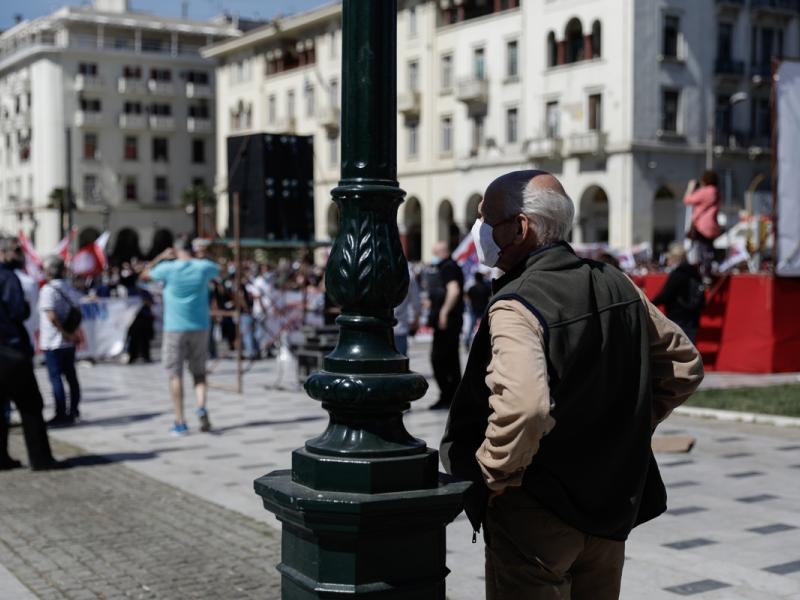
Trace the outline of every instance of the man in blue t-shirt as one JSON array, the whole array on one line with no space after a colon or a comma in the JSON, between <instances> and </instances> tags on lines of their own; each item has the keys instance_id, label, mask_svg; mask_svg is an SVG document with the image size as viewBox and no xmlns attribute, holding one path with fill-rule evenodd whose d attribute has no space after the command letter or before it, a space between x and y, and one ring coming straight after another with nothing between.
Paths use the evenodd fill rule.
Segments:
<instances>
[{"instance_id":1,"label":"man in blue t-shirt","mask_svg":"<svg viewBox=\"0 0 800 600\"><path fill-rule=\"evenodd\" d=\"M175 421L170 432L181 437L189 432L184 418L182 374L184 360L194 378L194 385L201 431L207 432L211 428L206 405L206 363L208 342L209 312L208 285L219 274L219 266L210 260L193 258L186 240L178 240L173 248L169 248L156 257L143 272L142 279L162 282L164 286L163 293L164 318L163 327L162 360L169 373L170 391L175 411Z\"/></svg>"}]
</instances>

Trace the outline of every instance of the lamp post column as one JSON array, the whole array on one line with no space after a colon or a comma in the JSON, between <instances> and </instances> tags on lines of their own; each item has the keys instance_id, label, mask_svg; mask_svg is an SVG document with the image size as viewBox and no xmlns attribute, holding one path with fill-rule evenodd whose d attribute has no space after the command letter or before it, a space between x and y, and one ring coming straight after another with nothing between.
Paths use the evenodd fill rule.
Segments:
<instances>
[{"instance_id":1,"label":"lamp post column","mask_svg":"<svg viewBox=\"0 0 800 600\"><path fill-rule=\"evenodd\" d=\"M406 431L402 416L412 401L423 397L428 385L423 377L410 371L407 357L397 352L393 340L393 308L405 298L408 285L408 270L396 224L397 212L404 195L396 179L396 0L343 0L343 12L341 180L331 194L340 211L340 226L326 269L326 287L334 302L341 307L339 345L324 359L323 370L310 376L304 388L330 415L326 430L292 453L292 471L276 471L256 480L255 488L265 504L282 521L282 599L297 600L337 597L404 600L445 600L445 527L458 514L467 483L439 480L438 453Z\"/></svg>"}]
</instances>

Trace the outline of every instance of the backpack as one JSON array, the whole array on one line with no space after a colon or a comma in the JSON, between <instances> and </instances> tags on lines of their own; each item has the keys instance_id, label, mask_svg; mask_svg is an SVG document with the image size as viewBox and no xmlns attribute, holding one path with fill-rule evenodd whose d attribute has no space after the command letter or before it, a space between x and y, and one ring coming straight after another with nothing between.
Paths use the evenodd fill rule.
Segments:
<instances>
[{"instance_id":1,"label":"backpack","mask_svg":"<svg viewBox=\"0 0 800 600\"><path fill-rule=\"evenodd\" d=\"M61 323L61 326L66 332L71 334L78 330L82 321L82 314L79 308L75 306L63 292L54 285L53 284L53 289L66 301L69 307L68 313Z\"/></svg>"}]
</instances>

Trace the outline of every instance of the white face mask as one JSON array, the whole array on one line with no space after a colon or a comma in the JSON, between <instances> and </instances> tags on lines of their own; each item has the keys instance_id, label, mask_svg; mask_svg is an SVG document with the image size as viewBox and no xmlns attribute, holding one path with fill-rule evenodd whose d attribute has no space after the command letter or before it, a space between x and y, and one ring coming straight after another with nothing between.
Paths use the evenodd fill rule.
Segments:
<instances>
[{"instance_id":1,"label":"white face mask","mask_svg":"<svg viewBox=\"0 0 800 600\"><path fill-rule=\"evenodd\" d=\"M493 239L493 227L487 224L479 218L475 222L471 230L471 235L474 242L479 260L482 264L488 267L495 267L499 259L501 249Z\"/></svg>"}]
</instances>

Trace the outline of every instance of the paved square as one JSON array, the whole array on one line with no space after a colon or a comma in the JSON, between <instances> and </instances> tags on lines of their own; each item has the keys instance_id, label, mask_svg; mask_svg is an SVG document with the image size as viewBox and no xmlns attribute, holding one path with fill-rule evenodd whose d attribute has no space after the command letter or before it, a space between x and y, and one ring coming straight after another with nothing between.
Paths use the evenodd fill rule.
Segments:
<instances>
[{"instance_id":1,"label":"paved square","mask_svg":"<svg viewBox=\"0 0 800 600\"><path fill-rule=\"evenodd\" d=\"M697 443L689 455L659 455L663 477L668 489L669 513L636 529L628 540L622 592L624 600L673 600L681 595L710 600L800 599L800 495L798 453L789 449L800 445L800 430L673 416L658 432L696 436ZM73 428L52 431L53 436L207 501L258 520L279 531L279 525L253 492L253 480L269 471L290 468L290 451L323 431L328 420L319 403L297 390L274 389L277 377L275 361L259 361L245 377L245 395L211 389L209 408L214 431L202 435L190 417L190 435L182 439L168 436L171 414L164 371L159 365L80 365L79 375L84 386L83 423ZM462 513L448 529L448 600L478 600L483 597L483 543L472 543L472 529ZM404 419L410 433L436 448L443 431L446 414L425 410L437 397L433 382L425 398L415 403ZM432 380L426 344L414 344L411 351L412 368ZM219 362L211 382L231 381L232 362ZM45 371L39 371L40 385L47 398L48 416L53 412ZM265 554L262 569L273 570L275 558Z\"/></svg>"}]
</instances>

